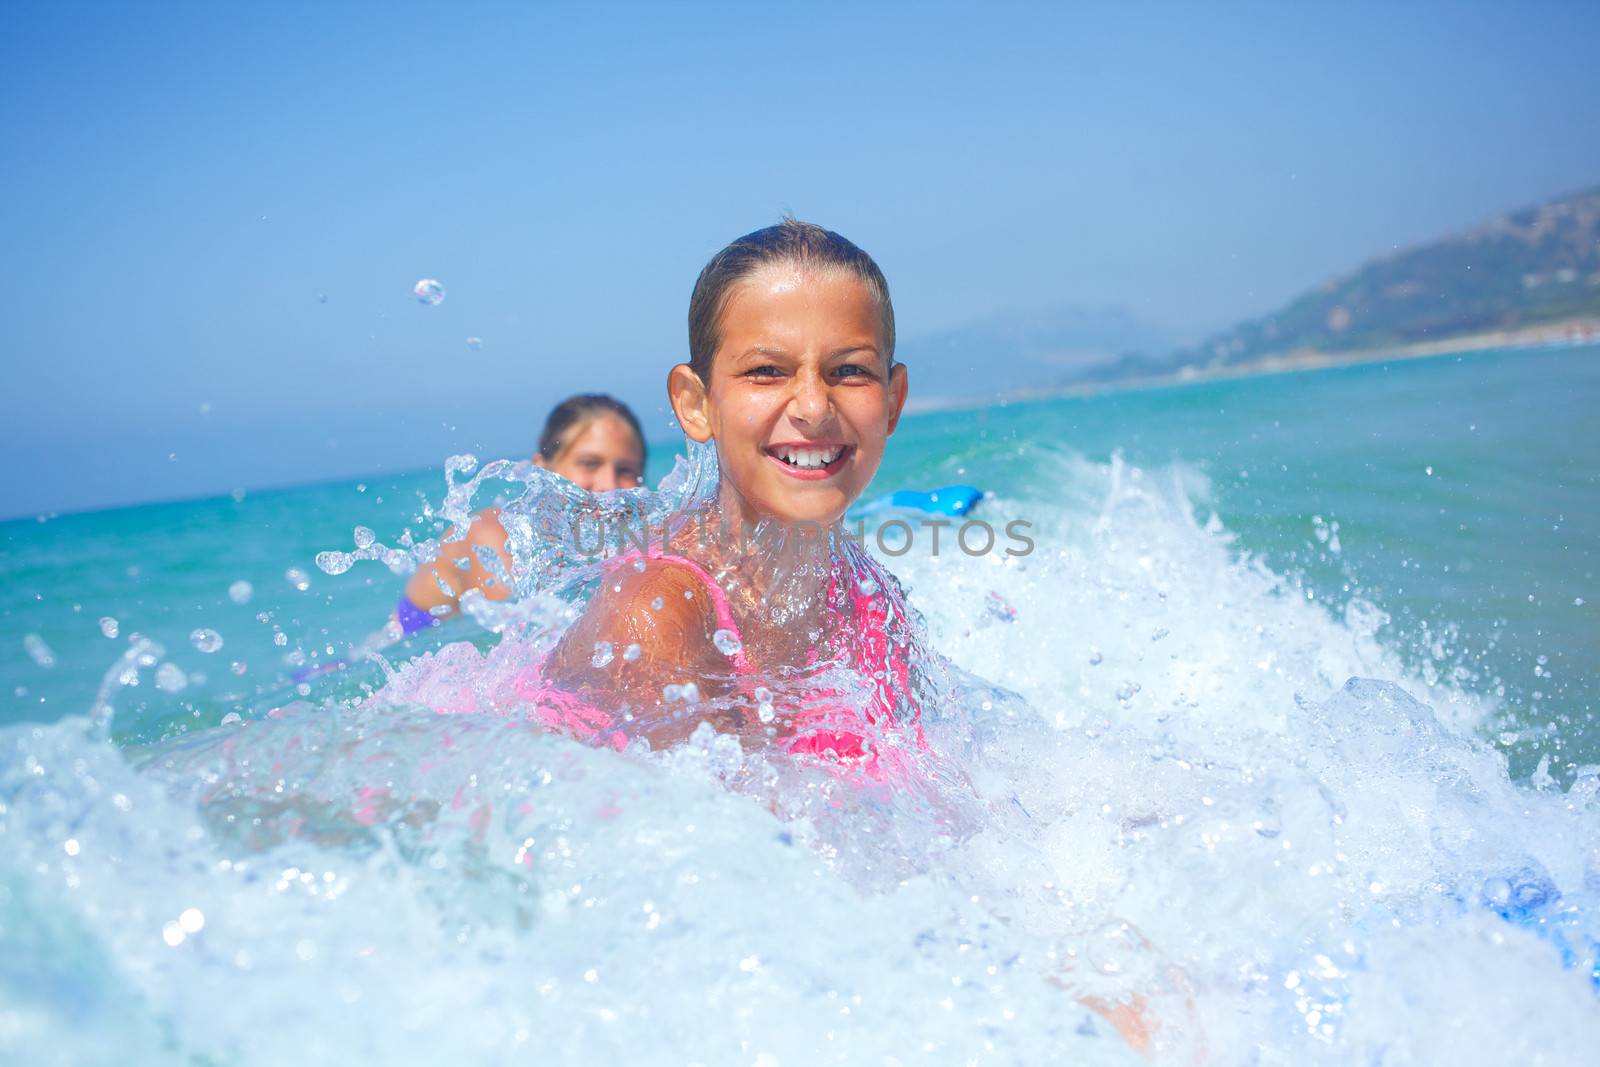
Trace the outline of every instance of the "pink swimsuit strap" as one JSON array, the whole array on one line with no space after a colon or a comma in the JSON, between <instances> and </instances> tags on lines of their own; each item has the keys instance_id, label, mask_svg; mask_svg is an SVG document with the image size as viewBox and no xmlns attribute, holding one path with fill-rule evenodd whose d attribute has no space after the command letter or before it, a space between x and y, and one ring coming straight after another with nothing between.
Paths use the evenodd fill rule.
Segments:
<instances>
[{"instance_id":1,"label":"pink swimsuit strap","mask_svg":"<svg viewBox=\"0 0 1600 1067\"><path fill-rule=\"evenodd\" d=\"M738 673L749 673L752 668L743 650L743 638L732 612L730 604L725 593L709 572L698 563L684 556L665 553L657 546L651 545L646 554L648 558L685 567L695 575L710 598L719 631L728 631L738 642L740 648L728 657ZM637 550L618 557L608 564L608 569L616 569L624 564L640 558L641 554Z\"/></svg>"}]
</instances>

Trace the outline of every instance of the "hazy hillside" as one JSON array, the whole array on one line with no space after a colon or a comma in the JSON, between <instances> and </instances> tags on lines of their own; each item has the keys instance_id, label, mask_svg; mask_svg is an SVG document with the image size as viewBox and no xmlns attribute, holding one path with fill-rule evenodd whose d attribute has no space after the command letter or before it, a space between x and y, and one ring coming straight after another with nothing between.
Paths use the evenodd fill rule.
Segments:
<instances>
[{"instance_id":1,"label":"hazy hillside","mask_svg":"<svg viewBox=\"0 0 1600 1067\"><path fill-rule=\"evenodd\" d=\"M1169 353L1176 340L1171 332L1122 309L1059 305L1054 307L1000 313L944 333L902 341L898 354L912 372L914 394L919 400L982 397L1123 376L1121 368L1126 353Z\"/></svg>"},{"instance_id":2,"label":"hazy hillside","mask_svg":"<svg viewBox=\"0 0 1600 1067\"><path fill-rule=\"evenodd\" d=\"M1600 313L1600 187L1491 220L1473 229L1376 260L1299 298L1272 315L1234 327L1179 355L1184 363L1205 366L1245 363L1267 356L1310 350L1333 353L1403 345Z\"/></svg>"}]
</instances>

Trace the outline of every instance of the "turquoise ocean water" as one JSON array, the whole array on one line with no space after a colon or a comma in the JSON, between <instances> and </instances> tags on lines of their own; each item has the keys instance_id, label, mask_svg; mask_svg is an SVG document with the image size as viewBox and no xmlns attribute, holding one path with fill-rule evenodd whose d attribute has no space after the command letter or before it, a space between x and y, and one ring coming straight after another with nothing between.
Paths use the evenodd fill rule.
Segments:
<instances>
[{"instance_id":1,"label":"turquoise ocean water","mask_svg":"<svg viewBox=\"0 0 1600 1067\"><path fill-rule=\"evenodd\" d=\"M435 536L445 478L434 471L0 525L0 1062L93 1064L466 1063L1142 1063L1079 998L1144 996L1163 1062L1286 1064L1588 1063L1600 1039L1600 645L1594 576L1600 544L1600 348L1477 354L926 414L905 420L873 491L967 482L991 491L976 515L1031 524L1032 554L913 551L884 559L919 611L940 665L919 695L929 745L904 788L881 789L707 729L665 751L599 749L498 713L456 714L531 662L570 606L541 592L503 632L461 619L345 671L295 683L296 672L342 655L385 622L402 580L375 559L319 570L318 553ZM652 481L671 467L670 448L656 448Z\"/></svg>"},{"instance_id":2,"label":"turquoise ocean water","mask_svg":"<svg viewBox=\"0 0 1600 1067\"><path fill-rule=\"evenodd\" d=\"M875 490L968 481L1012 497L1045 490L1060 456L1183 469L1196 512L1217 515L1242 553L1255 557L1336 613L1359 596L1390 617L1377 635L1428 678L1442 677L1498 701L1492 736L1513 755L1514 772L1526 776L1546 753L1557 777L1600 759L1600 618L1595 579L1600 543L1600 351L1587 348L1488 353L1008 405L910 417L889 451ZM349 548L352 527L366 525L387 541L404 529L433 532L421 508L443 496L440 471L6 523L0 527L1 722L48 721L85 710L130 631L160 640L195 684L182 695L186 721L169 701L137 733L154 736L188 721L209 724L278 695L300 660L329 655L381 625L398 582L375 567L332 580L312 562L323 548ZM224 636L222 650L202 655L187 635L203 626ZM56 665L42 669L23 646L31 633L52 652ZM670 467L671 445L657 445L650 463L653 480ZM234 604L227 590L241 580L253 588L247 603ZM284 575L297 567L311 583L302 593ZM100 619L116 619L118 638L105 638Z\"/></svg>"}]
</instances>

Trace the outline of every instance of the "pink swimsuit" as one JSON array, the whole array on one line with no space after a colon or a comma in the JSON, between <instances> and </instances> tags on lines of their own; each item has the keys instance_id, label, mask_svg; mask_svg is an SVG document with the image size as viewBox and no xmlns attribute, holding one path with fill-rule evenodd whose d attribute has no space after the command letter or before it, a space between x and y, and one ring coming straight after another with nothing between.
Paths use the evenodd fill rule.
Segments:
<instances>
[{"instance_id":1,"label":"pink swimsuit","mask_svg":"<svg viewBox=\"0 0 1600 1067\"><path fill-rule=\"evenodd\" d=\"M906 649L892 647L889 628L892 607L888 594L875 598L862 593L847 573L831 578L827 602L834 605L839 583L843 579L857 625L840 627L838 657L872 683L867 708L861 712L838 699L839 693L823 689L813 694L815 700L793 717L794 733L781 741L786 751L856 768L878 780L894 767L903 769L903 760L865 737L897 726L896 706L902 696L909 715L908 739L915 748L926 748L916 705L911 698L910 673ZM511 688L518 700L531 706L545 726L587 742L623 749L628 739L611 714L542 679L539 663L525 667L512 679ZM718 628L734 634L742 646L729 657L737 675L750 676L756 672L742 650L743 641L725 593L705 569L692 560L651 549L649 558L689 568L710 597ZM610 570L640 558L636 552L613 561ZM863 731L862 719L876 729ZM456 710L435 705L442 712Z\"/></svg>"}]
</instances>

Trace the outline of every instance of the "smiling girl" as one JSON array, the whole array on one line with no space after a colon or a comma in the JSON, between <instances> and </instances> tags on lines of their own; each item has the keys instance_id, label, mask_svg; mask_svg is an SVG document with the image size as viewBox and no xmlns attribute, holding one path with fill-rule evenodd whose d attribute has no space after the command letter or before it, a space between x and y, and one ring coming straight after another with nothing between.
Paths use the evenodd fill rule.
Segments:
<instances>
[{"instance_id":1,"label":"smiling girl","mask_svg":"<svg viewBox=\"0 0 1600 1067\"><path fill-rule=\"evenodd\" d=\"M690 360L671 369L666 385L674 412L689 441L714 446L721 476L712 502L660 545L613 564L596 595L546 663L543 678L597 706L624 709L635 735L658 745L677 740L704 720L720 731L771 737L788 751L882 772L886 748L903 741L922 746L911 688L909 613L894 582L857 546L837 536L838 523L873 478L906 401L907 369L894 361L894 317L886 280L870 256L836 233L792 219L738 239L711 259L696 282L689 310ZM774 723L772 688L777 688L787 714ZM690 681L693 698L673 707Z\"/></svg>"}]
</instances>

